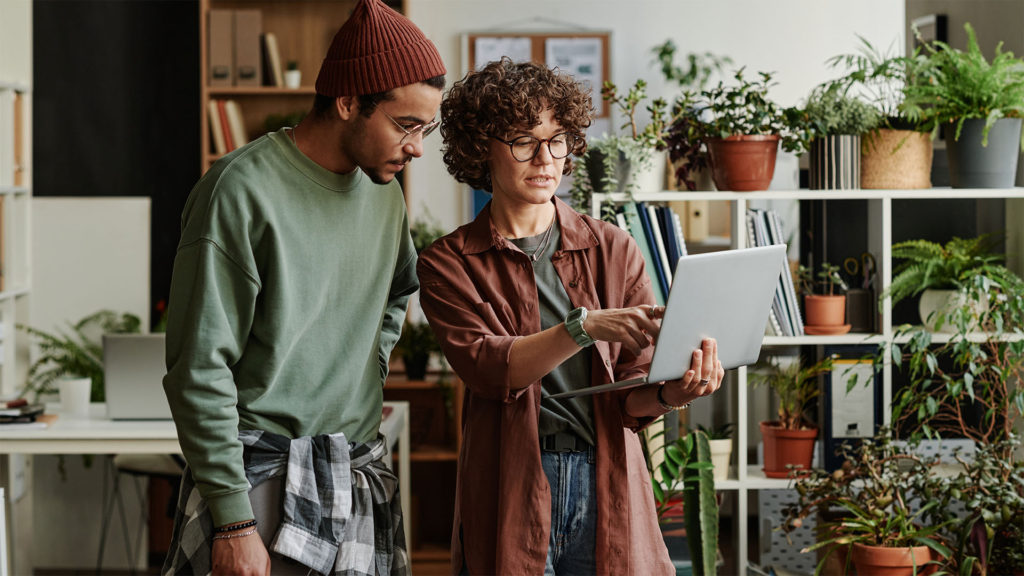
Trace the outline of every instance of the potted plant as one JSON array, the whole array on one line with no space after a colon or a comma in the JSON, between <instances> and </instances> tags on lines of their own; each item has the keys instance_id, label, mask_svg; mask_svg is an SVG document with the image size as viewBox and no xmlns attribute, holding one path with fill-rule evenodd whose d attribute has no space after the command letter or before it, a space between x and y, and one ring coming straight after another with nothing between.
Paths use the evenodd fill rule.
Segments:
<instances>
[{"instance_id":1,"label":"potted plant","mask_svg":"<svg viewBox=\"0 0 1024 576\"><path fill-rule=\"evenodd\" d=\"M21 392L22 396L31 392L37 401L40 395L57 393L61 379L88 379L90 383L89 401L94 402L105 402L103 361L102 334L111 332L120 333L135 333L140 331L141 320L133 314L102 310L83 318L74 324L68 323L68 330L57 329L52 333L24 325L17 326L34 338L40 353L37 359L30 365L25 386Z\"/></svg>"},{"instance_id":2,"label":"potted plant","mask_svg":"<svg viewBox=\"0 0 1024 576\"><path fill-rule=\"evenodd\" d=\"M284 73L284 80L286 88L295 89L301 88L301 70L299 69L298 62L294 60L287 61L286 69Z\"/></svg>"},{"instance_id":3,"label":"potted plant","mask_svg":"<svg viewBox=\"0 0 1024 576\"><path fill-rule=\"evenodd\" d=\"M803 136L805 145L809 152L809 188L814 189L860 189L861 135L874 129L879 124L879 115L872 106L858 98L851 96L836 85L821 85L814 89L802 108L791 108L786 110L787 120L796 133Z\"/></svg>"},{"instance_id":4,"label":"potted plant","mask_svg":"<svg viewBox=\"0 0 1024 576\"><path fill-rule=\"evenodd\" d=\"M806 414L810 404L820 393L817 377L832 370L834 366L834 357L828 356L813 364L806 366L799 357L785 364L777 359L761 369L751 372L751 383L755 385L767 384L779 399L778 420L760 422L760 429L764 443L764 473L771 478L788 478L791 472L810 470L812 461L814 444L818 431L817 427Z\"/></svg>"},{"instance_id":5,"label":"potted plant","mask_svg":"<svg viewBox=\"0 0 1024 576\"><path fill-rule=\"evenodd\" d=\"M957 554L947 560L947 570L963 574L982 573L1018 574L1024 571L1024 555L1020 554L1024 521L1024 463L1021 459L1021 417L1024 413L1024 325L1024 282L1016 275L990 263L961 272L957 277L963 296L939 316L953 327L953 336L938 344L933 341L931 332L921 326L902 326L896 333L894 343L881 345L874 362L879 365L891 357L893 364L907 375L909 381L893 397L892 420L900 435L911 439L956 437L970 439L976 450L968 457L958 457L955 472L932 478L927 490L940 505L929 512L933 524L954 520L949 538L957 544ZM986 300L988 305L979 310L974 302Z\"/></svg>"},{"instance_id":6,"label":"potted plant","mask_svg":"<svg viewBox=\"0 0 1024 576\"><path fill-rule=\"evenodd\" d=\"M675 59L677 47L670 38L663 43L652 48L656 62L665 80L669 83L677 85L683 92L683 99L680 105L674 108L677 118L681 110L695 102L686 103L685 99L686 93L693 94L704 90L714 74L722 74L726 67L733 63L731 58L714 54L710 52L698 53L689 53L684 56L685 67L676 63ZM681 167L676 162L685 163L691 159L694 163L689 170L683 170L686 175L685 181L679 180L690 190L714 190L705 156L696 157L692 154L686 153L681 145L670 154L670 160L673 164L673 173L679 173Z\"/></svg>"},{"instance_id":7,"label":"potted plant","mask_svg":"<svg viewBox=\"0 0 1024 576\"><path fill-rule=\"evenodd\" d=\"M734 430L734 425L730 422L717 427L706 428L702 425L698 425L698 429L706 435L708 439L711 459L713 467L713 476L715 481L727 480L731 457L733 441L732 437Z\"/></svg>"},{"instance_id":8,"label":"potted plant","mask_svg":"<svg viewBox=\"0 0 1024 576\"><path fill-rule=\"evenodd\" d=\"M931 125L928 120L921 117L922 111L919 107L908 108L904 105L906 88L922 81L930 61L917 47L911 55L905 57L894 54L893 50L884 53L860 36L861 47L857 53L836 56L827 61L831 67L844 67L847 73L829 84L844 93L854 90L878 112L879 125L861 137L861 189L917 189L930 188L933 151L930 135Z\"/></svg>"},{"instance_id":9,"label":"potted plant","mask_svg":"<svg viewBox=\"0 0 1024 576\"><path fill-rule=\"evenodd\" d=\"M693 190L692 172L710 164L714 183L719 190L749 191L767 189L774 173L775 160L780 140L787 151L799 150L800 140L787 123L783 109L768 97L772 75L761 71L759 80L747 80L743 67L734 73L732 85L719 82L715 87L698 92L687 91L673 104L671 120L665 140L669 147L670 157L677 167L676 180Z\"/></svg>"},{"instance_id":10,"label":"potted plant","mask_svg":"<svg viewBox=\"0 0 1024 576\"><path fill-rule=\"evenodd\" d=\"M925 47L930 65L924 71L923 81L906 86L905 107L927 119L936 127L944 127L949 161L951 185L955 188L1008 188L1014 185L1018 157L1024 142L1021 129L1021 117L1024 112L1024 63L1011 52L1002 50L1002 43L997 44L992 62L987 61L980 50L973 27L968 23L964 25L968 38L967 51L955 49L942 42L932 42Z\"/></svg>"},{"instance_id":11,"label":"potted plant","mask_svg":"<svg viewBox=\"0 0 1024 576\"><path fill-rule=\"evenodd\" d=\"M945 244L919 239L910 240L893 244L891 250L892 258L901 262L895 267L893 281L882 296L892 298L892 306L906 298L921 294L919 312L923 325L930 331L951 332L955 329L948 320L952 318L949 311L965 301L964 291L970 279L980 273L1005 286L1011 286L1015 281L1015 275L999 263L1005 257L992 251L998 241L991 235L984 235L968 239L953 238ZM979 300L973 306L975 316L985 303Z\"/></svg>"},{"instance_id":12,"label":"potted plant","mask_svg":"<svg viewBox=\"0 0 1024 576\"><path fill-rule=\"evenodd\" d=\"M692 573L696 575L716 575L718 536L718 504L714 488L710 447L707 435L699 430L687 434L671 442L664 442L664 430L649 435L645 430L645 440L642 444L657 508L658 515L666 540L684 534L690 553ZM677 521L681 510L685 530L677 530L671 525ZM655 454L649 453L649 446L658 443Z\"/></svg>"},{"instance_id":13,"label":"potted plant","mask_svg":"<svg viewBox=\"0 0 1024 576\"><path fill-rule=\"evenodd\" d=\"M395 353L399 354L403 361L405 367L406 375L409 380L424 380L432 352L440 352L440 346L432 330L427 322L414 322L407 319L403 327L401 335L395 347Z\"/></svg>"},{"instance_id":14,"label":"potted plant","mask_svg":"<svg viewBox=\"0 0 1024 576\"><path fill-rule=\"evenodd\" d=\"M859 574L913 575L933 573L937 558L947 558L952 554L940 531L944 525L924 525L921 518L939 505L926 490L938 457L927 459L914 454L911 447L900 447L892 440L890 431L883 431L875 437L862 440L856 449L844 444L839 451L845 460L842 467L833 472L815 469L796 480L797 502L785 508L783 530L789 531L800 527L808 516L815 515L822 521L818 542L803 551L808 552L824 548L826 553L819 562L816 574L822 573L831 555L838 552L844 557L844 574L853 565Z\"/></svg>"},{"instance_id":15,"label":"potted plant","mask_svg":"<svg viewBox=\"0 0 1024 576\"><path fill-rule=\"evenodd\" d=\"M638 124L637 114L642 103L648 98L646 81L639 78L626 93L622 94L613 82L605 82L601 92L603 100L616 107L626 120L620 128L629 130L626 136L607 135L591 140L577 165L571 188L571 196L574 206L578 211L589 213L590 196L594 193L627 193L631 196L636 190L650 191L662 189L663 161L659 169L657 159L665 160L656 153L666 150L664 136L666 125L665 117L667 105L663 99L654 99L646 107L651 117L651 122L641 130Z\"/></svg>"},{"instance_id":16,"label":"potted plant","mask_svg":"<svg viewBox=\"0 0 1024 576\"><path fill-rule=\"evenodd\" d=\"M811 268L801 265L798 270L798 275L801 281L801 290L804 296L805 320L805 333L812 335L821 334L842 334L848 332L851 326L844 323L845 319L846 303L845 294L837 294L839 290L845 291L848 287L839 273L839 267L823 261L815 281ZM814 288L816 284L822 286L822 294L815 294Z\"/></svg>"}]
</instances>

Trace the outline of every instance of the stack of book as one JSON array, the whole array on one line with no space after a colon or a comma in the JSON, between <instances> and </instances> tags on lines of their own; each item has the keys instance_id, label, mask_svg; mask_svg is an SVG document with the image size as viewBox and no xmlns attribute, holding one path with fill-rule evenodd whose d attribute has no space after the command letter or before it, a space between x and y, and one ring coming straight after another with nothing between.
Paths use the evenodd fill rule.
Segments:
<instances>
[{"instance_id":1,"label":"stack of book","mask_svg":"<svg viewBox=\"0 0 1024 576\"><path fill-rule=\"evenodd\" d=\"M44 412L46 407L40 403L29 403L24 397L12 400L0 401L0 430L16 428L44 428L47 424Z\"/></svg>"},{"instance_id":2,"label":"stack of book","mask_svg":"<svg viewBox=\"0 0 1024 576\"><path fill-rule=\"evenodd\" d=\"M792 276L787 268L780 276L770 312L767 331L769 335L780 336L802 336L804 332L804 325L799 307ZM776 210L748 209L746 217L748 240L747 244L751 247L786 243L782 235L783 226Z\"/></svg>"},{"instance_id":3,"label":"stack of book","mask_svg":"<svg viewBox=\"0 0 1024 576\"><path fill-rule=\"evenodd\" d=\"M665 304L672 281L672 277L679 258L688 255L684 239L679 215L666 206L649 205L644 202L626 202L618 207L616 218L619 227L629 232L637 242L653 284L656 301L661 305Z\"/></svg>"}]
</instances>

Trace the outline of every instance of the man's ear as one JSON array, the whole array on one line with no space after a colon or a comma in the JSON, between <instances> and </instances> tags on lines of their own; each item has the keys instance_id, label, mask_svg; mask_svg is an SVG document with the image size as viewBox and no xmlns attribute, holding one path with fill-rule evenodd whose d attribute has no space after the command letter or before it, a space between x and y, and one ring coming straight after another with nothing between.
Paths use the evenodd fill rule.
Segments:
<instances>
[{"instance_id":1,"label":"man's ear","mask_svg":"<svg viewBox=\"0 0 1024 576\"><path fill-rule=\"evenodd\" d=\"M335 99L335 106L341 119L348 120L359 112L358 99L353 96L343 96Z\"/></svg>"}]
</instances>

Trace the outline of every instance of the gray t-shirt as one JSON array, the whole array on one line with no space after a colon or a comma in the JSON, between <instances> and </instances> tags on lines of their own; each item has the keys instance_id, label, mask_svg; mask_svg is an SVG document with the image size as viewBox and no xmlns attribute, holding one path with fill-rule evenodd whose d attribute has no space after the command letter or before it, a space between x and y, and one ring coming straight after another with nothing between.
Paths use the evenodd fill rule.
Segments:
<instances>
[{"instance_id":1,"label":"gray t-shirt","mask_svg":"<svg viewBox=\"0 0 1024 576\"><path fill-rule=\"evenodd\" d=\"M592 396L557 399L548 398L551 394L583 388L590 385L591 375L591 348L587 348L568 359L542 379L542 394L539 431L541 437L562 431L573 432L592 445L596 443L595 439ZM543 330L563 323L565 317L573 307L551 261L551 257L559 245L560 229L555 222L543 252L534 262L534 271L538 294L541 328ZM526 254L532 256L542 244L544 233L536 236L509 240Z\"/></svg>"}]
</instances>

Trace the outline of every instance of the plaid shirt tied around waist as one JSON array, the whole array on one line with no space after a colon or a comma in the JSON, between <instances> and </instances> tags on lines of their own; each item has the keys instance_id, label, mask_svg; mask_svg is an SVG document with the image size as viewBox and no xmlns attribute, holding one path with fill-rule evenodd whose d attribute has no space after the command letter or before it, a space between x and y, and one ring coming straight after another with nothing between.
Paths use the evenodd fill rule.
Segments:
<instances>
[{"instance_id":1,"label":"plaid shirt tied around waist","mask_svg":"<svg viewBox=\"0 0 1024 576\"><path fill-rule=\"evenodd\" d=\"M404 576L410 573L396 477L386 465L387 447L382 435L368 444L349 444L343 433L293 439L264 431L240 431L239 438L243 444L246 476L251 488L272 477L285 475L282 519L269 550L295 560L318 573L358 576ZM175 520L175 532L164 574L210 574L213 517L194 484L190 471L186 469L182 482Z\"/></svg>"}]
</instances>

